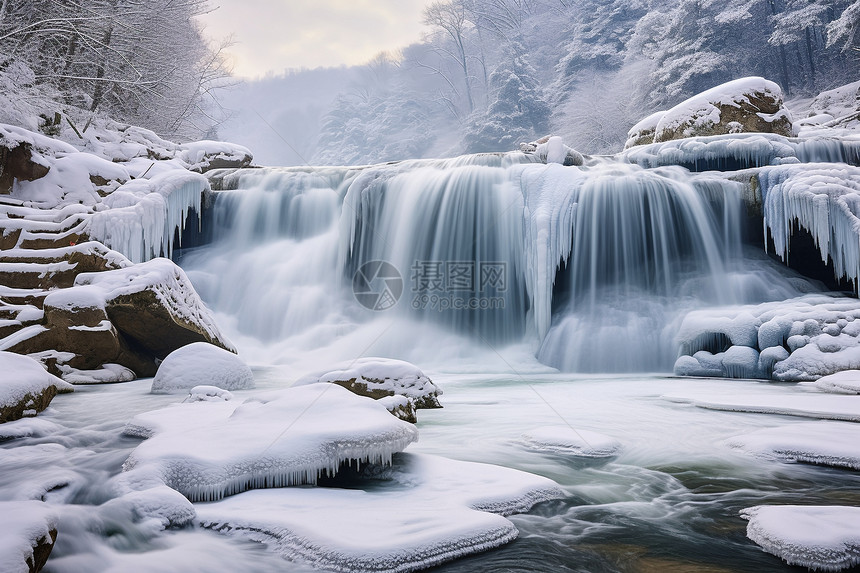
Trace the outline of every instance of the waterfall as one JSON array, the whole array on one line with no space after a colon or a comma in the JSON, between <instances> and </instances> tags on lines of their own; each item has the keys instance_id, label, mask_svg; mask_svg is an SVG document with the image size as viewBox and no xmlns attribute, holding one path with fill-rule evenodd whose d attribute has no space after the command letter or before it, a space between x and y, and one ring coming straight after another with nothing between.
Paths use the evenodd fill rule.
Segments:
<instances>
[{"instance_id":1,"label":"waterfall","mask_svg":"<svg viewBox=\"0 0 860 573\"><path fill-rule=\"evenodd\" d=\"M523 154L489 154L445 160L417 161L353 168L245 170L234 176L236 190L216 192L214 244L191 253L181 261L203 297L243 336L298 351L333 346L350 339L352 353L364 343L395 357L410 359L472 344L498 355L507 346L519 345L547 366L577 371L670 370L678 352L673 331L686 311L709 305L755 302L793 295L790 286L758 272L762 260L745 264L741 245L742 185L711 174L692 174L676 166L648 169L624 162L594 161L587 169L535 163Z\"/></svg>"}]
</instances>

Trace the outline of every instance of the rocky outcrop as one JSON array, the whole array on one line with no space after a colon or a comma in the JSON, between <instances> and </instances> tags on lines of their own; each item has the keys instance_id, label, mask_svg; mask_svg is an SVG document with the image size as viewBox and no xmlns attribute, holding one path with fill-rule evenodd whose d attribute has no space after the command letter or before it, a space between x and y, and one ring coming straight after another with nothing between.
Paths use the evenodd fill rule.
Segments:
<instances>
[{"instance_id":1,"label":"rocky outcrop","mask_svg":"<svg viewBox=\"0 0 860 573\"><path fill-rule=\"evenodd\" d=\"M180 158L189 165L190 170L201 173L216 169L237 168L243 168L251 165L253 158L252 153L245 147L235 144L225 142L204 140L181 145Z\"/></svg>"},{"instance_id":2,"label":"rocky outcrop","mask_svg":"<svg viewBox=\"0 0 860 573\"><path fill-rule=\"evenodd\" d=\"M643 119L632 127L628 133L628 138L625 144L625 150L632 147L654 143L655 134L660 120L668 113L664 110L653 113Z\"/></svg>"},{"instance_id":3,"label":"rocky outcrop","mask_svg":"<svg viewBox=\"0 0 860 573\"><path fill-rule=\"evenodd\" d=\"M33 181L47 175L49 168L33 160L32 146L27 143L22 143L10 148L5 146L0 141L0 194L11 194L14 180Z\"/></svg>"},{"instance_id":4,"label":"rocky outcrop","mask_svg":"<svg viewBox=\"0 0 860 573\"><path fill-rule=\"evenodd\" d=\"M793 135L791 113L785 108L781 89L777 84L759 77L749 77L728 82L701 93L681 103L667 111L655 126L654 143L691 137L754 132L771 133L787 136Z\"/></svg>"}]
</instances>

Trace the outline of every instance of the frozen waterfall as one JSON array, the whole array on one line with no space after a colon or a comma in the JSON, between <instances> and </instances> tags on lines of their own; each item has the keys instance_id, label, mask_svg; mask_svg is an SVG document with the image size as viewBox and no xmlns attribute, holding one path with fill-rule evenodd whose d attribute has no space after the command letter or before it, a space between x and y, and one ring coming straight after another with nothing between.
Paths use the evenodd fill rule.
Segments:
<instances>
[{"instance_id":1,"label":"frozen waterfall","mask_svg":"<svg viewBox=\"0 0 860 573\"><path fill-rule=\"evenodd\" d=\"M767 260L745 258L742 253L742 184L711 174L692 174L679 167L644 168L624 161L594 160L585 168L538 164L523 154L487 154L446 160L412 161L378 166L242 170L228 175L215 186L234 190L214 192L214 243L191 252L181 261L206 301L241 335L293 352L349 345L340 353L347 359L373 345L374 352L405 359L444 360L444 352L472 344L490 354L515 344L547 366L573 371L670 371L678 351L674 334L685 312L713 304L735 304L780 299L797 294Z\"/></svg>"}]
</instances>

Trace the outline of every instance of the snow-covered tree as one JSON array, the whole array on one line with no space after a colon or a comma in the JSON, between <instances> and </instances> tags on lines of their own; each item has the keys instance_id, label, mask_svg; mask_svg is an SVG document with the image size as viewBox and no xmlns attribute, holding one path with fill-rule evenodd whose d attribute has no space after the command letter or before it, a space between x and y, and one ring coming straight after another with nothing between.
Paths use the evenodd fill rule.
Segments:
<instances>
[{"instance_id":1,"label":"snow-covered tree","mask_svg":"<svg viewBox=\"0 0 860 573\"><path fill-rule=\"evenodd\" d=\"M524 46L518 41L513 41L508 49L508 58L500 63L490 77L491 89L491 102L486 112L479 114L471 121L463 140L466 152L504 151L517 148L519 143L531 141L545 134L549 126L550 109L542 95L535 70L529 65Z\"/></svg>"}]
</instances>

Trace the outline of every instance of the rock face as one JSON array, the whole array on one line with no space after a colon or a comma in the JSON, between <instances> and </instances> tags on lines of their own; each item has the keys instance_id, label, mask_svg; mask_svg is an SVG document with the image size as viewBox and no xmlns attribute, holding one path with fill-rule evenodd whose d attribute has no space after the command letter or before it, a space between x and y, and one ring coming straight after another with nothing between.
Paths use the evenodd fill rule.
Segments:
<instances>
[{"instance_id":1,"label":"rock face","mask_svg":"<svg viewBox=\"0 0 860 573\"><path fill-rule=\"evenodd\" d=\"M0 142L0 193L5 194L11 193L14 180L32 181L46 176L50 168L33 161L32 148L28 143L19 143L16 147L8 148Z\"/></svg>"},{"instance_id":2,"label":"rock face","mask_svg":"<svg viewBox=\"0 0 860 573\"><path fill-rule=\"evenodd\" d=\"M784 105L781 90L777 84L759 77L747 77L726 83L701 93L673 107L662 116L655 127L654 139L655 143L691 137L753 132L774 133L789 137L793 134L792 117Z\"/></svg>"},{"instance_id":3,"label":"rock face","mask_svg":"<svg viewBox=\"0 0 860 573\"><path fill-rule=\"evenodd\" d=\"M36 361L27 357L8 352L0 351L0 423L16 420L26 416L32 416L46 408L59 391L64 392L71 391L72 387L58 378L50 374Z\"/></svg>"},{"instance_id":4,"label":"rock face","mask_svg":"<svg viewBox=\"0 0 860 573\"><path fill-rule=\"evenodd\" d=\"M251 151L244 147L239 145L225 142L204 140L181 145L179 157L188 164L190 170L201 173L216 169L231 168L242 168L250 166L253 159Z\"/></svg>"}]
</instances>

